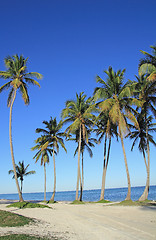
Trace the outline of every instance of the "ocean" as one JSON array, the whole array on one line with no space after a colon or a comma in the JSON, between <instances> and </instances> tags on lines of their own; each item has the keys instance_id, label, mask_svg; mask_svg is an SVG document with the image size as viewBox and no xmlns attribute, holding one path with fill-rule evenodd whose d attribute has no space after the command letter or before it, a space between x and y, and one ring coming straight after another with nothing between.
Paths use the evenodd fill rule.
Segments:
<instances>
[{"instance_id":1,"label":"ocean","mask_svg":"<svg viewBox=\"0 0 156 240\"><path fill-rule=\"evenodd\" d=\"M123 201L126 197L127 192L127 188L112 188L110 189L106 189L105 192L105 199L112 201ZM55 199L55 201L71 201L75 200L76 191L63 191L61 192L56 192ZM89 201L91 202L98 201L100 197L100 189L95 189L97 190L84 190L83 193L83 201ZM24 200L42 201L44 198L44 193L42 192L39 192L35 193L23 193L23 196ZM144 187L132 187L131 190L131 197L134 201L139 199L144 190ZM18 198L18 194L0 194L0 199L17 200ZM148 199L151 200L156 200L156 186L150 186L149 194ZM52 194L52 192L47 192L46 196L47 200L49 200Z\"/></svg>"}]
</instances>

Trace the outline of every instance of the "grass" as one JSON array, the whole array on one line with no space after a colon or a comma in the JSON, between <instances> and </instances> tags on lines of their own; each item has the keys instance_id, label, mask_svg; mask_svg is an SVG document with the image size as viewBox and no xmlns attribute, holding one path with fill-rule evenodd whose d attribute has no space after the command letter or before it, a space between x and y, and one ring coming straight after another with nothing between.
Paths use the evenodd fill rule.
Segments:
<instances>
[{"instance_id":1,"label":"grass","mask_svg":"<svg viewBox=\"0 0 156 240\"><path fill-rule=\"evenodd\" d=\"M83 201L75 200L70 204L76 204L74 205L78 204L76 205L81 204L85 204Z\"/></svg>"},{"instance_id":2,"label":"grass","mask_svg":"<svg viewBox=\"0 0 156 240\"><path fill-rule=\"evenodd\" d=\"M125 200L121 202L116 204L116 205L127 206L147 206L156 205L154 200L154 202L150 201L152 200L139 201Z\"/></svg>"},{"instance_id":3,"label":"grass","mask_svg":"<svg viewBox=\"0 0 156 240\"><path fill-rule=\"evenodd\" d=\"M33 222L33 219L29 218L16 214L5 211L0 210L0 227L4 227L9 226L7 227L23 226L30 223L31 222Z\"/></svg>"},{"instance_id":4,"label":"grass","mask_svg":"<svg viewBox=\"0 0 156 240\"><path fill-rule=\"evenodd\" d=\"M0 236L0 240L22 240L20 239L25 240L49 240L49 239L53 240L57 240L59 239L54 237L50 238L42 237L27 235L23 234L12 234L10 235Z\"/></svg>"},{"instance_id":5,"label":"grass","mask_svg":"<svg viewBox=\"0 0 156 240\"><path fill-rule=\"evenodd\" d=\"M111 201L107 200L100 200L95 203L111 203Z\"/></svg>"},{"instance_id":6,"label":"grass","mask_svg":"<svg viewBox=\"0 0 156 240\"><path fill-rule=\"evenodd\" d=\"M125 200L119 203L117 203L117 205L128 206L135 206L139 205L135 202L131 200Z\"/></svg>"},{"instance_id":7,"label":"grass","mask_svg":"<svg viewBox=\"0 0 156 240\"><path fill-rule=\"evenodd\" d=\"M8 207L12 207L21 208L19 209L24 208L52 208L50 207L42 204L27 202L17 202L13 203L7 206Z\"/></svg>"}]
</instances>

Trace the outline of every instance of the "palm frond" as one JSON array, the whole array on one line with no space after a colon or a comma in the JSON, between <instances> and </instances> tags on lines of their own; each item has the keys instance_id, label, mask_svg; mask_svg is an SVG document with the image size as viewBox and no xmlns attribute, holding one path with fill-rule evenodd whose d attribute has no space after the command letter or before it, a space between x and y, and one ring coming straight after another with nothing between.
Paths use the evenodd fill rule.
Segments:
<instances>
[{"instance_id":1,"label":"palm frond","mask_svg":"<svg viewBox=\"0 0 156 240\"><path fill-rule=\"evenodd\" d=\"M36 81L34 79L28 78L25 77L25 81L30 84L39 86L40 88L40 84Z\"/></svg>"},{"instance_id":2,"label":"palm frond","mask_svg":"<svg viewBox=\"0 0 156 240\"><path fill-rule=\"evenodd\" d=\"M25 73L26 79L28 77L29 78L36 77L38 79L42 79L43 77L43 75L37 72L30 72L26 74Z\"/></svg>"},{"instance_id":3,"label":"palm frond","mask_svg":"<svg viewBox=\"0 0 156 240\"><path fill-rule=\"evenodd\" d=\"M24 102L27 106L30 102L30 101L28 93L26 84L24 82L20 85L19 89L22 95L22 97L24 101Z\"/></svg>"}]
</instances>

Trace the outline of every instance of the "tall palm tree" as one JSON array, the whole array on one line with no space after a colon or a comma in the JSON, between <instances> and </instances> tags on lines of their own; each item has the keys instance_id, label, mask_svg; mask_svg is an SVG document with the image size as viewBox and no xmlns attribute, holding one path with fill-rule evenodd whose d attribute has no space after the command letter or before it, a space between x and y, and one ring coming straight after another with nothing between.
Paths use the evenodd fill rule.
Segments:
<instances>
[{"instance_id":1,"label":"tall palm tree","mask_svg":"<svg viewBox=\"0 0 156 240\"><path fill-rule=\"evenodd\" d=\"M118 134L121 140L121 143L123 152L126 171L127 176L128 188L128 192L125 200L130 200L131 198L131 190L130 177L128 167L126 154L124 144L124 137L127 131L128 131L127 126L127 120L133 121L135 125L138 126L137 120L136 119L132 112L132 110L131 105L138 102L134 99L130 98L131 94L131 90L127 83L125 85L124 82L124 75L125 69L121 71L121 70L116 71L118 72L113 71L112 67L109 67L108 71L103 71L105 72L107 76L107 80L106 81L102 80L98 75L97 79L97 83L103 84L102 85L102 87L97 87L94 92L94 96L96 100L97 99L102 100L98 103L98 107L99 107L101 112L109 112L109 117L111 121L113 124L117 124L118 128Z\"/></svg>"},{"instance_id":2,"label":"tall palm tree","mask_svg":"<svg viewBox=\"0 0 156 240\"><path fill-rule=\"evenodd\" d=\"M24 161L20 162L20 160L18 165L16 165L16 170L17 178L19 178L21 182L21 189L20 187L21 195L22 195L23 184L24 176L26 176L31 175L37 173L33 170L31 171L27 171L27 170L30 165L29 163L25 168ZM9 174L13 174L13 180L15 177L14 172L13 170L9 170L8 172Z\"/></svg>"},{"instance_id":3,"label":"tall palm tree","mask_svg":"<svg viewBox=\"0 0 156 240\"><path fill-rule=\"evenodd\" d=\"M140 75L145 75L145 74L147 75L149 80L156 80L156 45L155 46L151 46L149 47L153 49L152 50L153 55L150 54L146 52L141 50L141 54L142 52L145 56L145 58L142 58L139 63L139 75L142 76Z\"/></svg>"},{"instance_id":4,"label":"tall palm tree","mask_svg":"<svg viewBox=\"0 0 156 240\"><path fill-rule=\"evenodd\" d=\"M136 80L134 81L130 81L131 86L133 87L133 91L134 97L137 97L143 103L141 107L141 114L142 118L145 122L144 126L145 128L146 134L147 152L147 162L148 172L147 177L148 175L148 180L146 186L148 185L148 187L146 187L145 192L146 192L141 199L142 199L148 196L149 187L150 183L150 156L149 139L148 129L150 125L149 124L148 120L150 116L148 115L152 113L156 119L156 107L155 109L156 103L156 81L149 81L147 76L143 75L139 77L136 76Z\"/></svg>"},{"instance_id":5,"label":"tall palm tree","mask_svg":"<svg viewBox=\"0 0 156 240\"><path fill-rule=\"evenodd\" d=\"M97 129L93 130L95 131L97 136L99 137L98 141L100 144L102 140L104 137L104 156L103 169L102 180L101 191L100 200L104 200L105 186L106 178L106 174L109 160L111 144L111 140L114 135L115 135L118 141L117 125L113 123L112 122L109 117L109 116L108 112L102 112L99 117L96 123ZM107 147L107 140L109 140L108 146L108 150Z\"/></svg>"},{"instance_id":6,"label":"tall palm tree","mask_svg":"<svg viewBox=\"0 0 156 240\"><path fill-rule=\"evenodd\" d=\"M18 89L21 94L25 104L28 105L29 103L29 97L27 87L29 86L26 84L31 84L36 85L40 87L39 83L32 78L36 77L38 79L42 79L42 75L36 72L28 72L27 70L27 66L26 66L28 58L26 59L22 56L14 55L13 57L9 56L4 59L5 67L6 67L6 71L0 71L0 77L4 79L4 80L8 80L9 78L9 81L2 86L0 88L0 93L4 90L10 89L10 90L7 103L8 107L10 107L9 129L10 144L12 161L14 174L20 202L24 201L23 200L20 190L16 172L16 168L13 149L12 134L12 110L16 95Z\"/></svg>"},{"instance_id":7,"label":"tall palm tree","mask_svg":"<svg viewBox=\"0 0 156 240\"><path fill-rule=\"evenodd\" d=\"M74 133L77 129L79 132L79 136L78 155L78 164L77 175L76 194L76 200L78 200L79 182L81 181L80 170L80 158L81 148L82 138L88 142L88 136L86 128L87 126L91 126L92 124L92 120L93 120L95 116L92 114L95 110L95 106L93 103L93 99L90 98L86 99L86 95L82 92L78 95L77 93L76 96L76 100L70 100L66 102L66 106L62 111L61 115L64 120L63 124L64 123L72 123L67 127L66 131L68 136L70 133Z\"/></svg>"},{"instance_id":8,"label":"tall palm tree","mask_svg":"<svg viewBox=\"0 0 156 240\"><path fill-rule=\"evenodd\" d=\"M49 162L49 155L52 156L52 149L49 147L47 146L45 149L45 143L46 141L45 136L40 135L42 136L36 139L38 140L35 141L36 145L30 149L33 150L38 150L38 151L33 158L34 159L36 159L36 163L38 161L41 156L41 167L43 164L44 168L44 201L46 201L46 164L50 163ZM43 147L44 145L44 149Z\"/></svg>"},{"instance_id":9,"label":"tall palm tree","mask_svg":"<svg viewBox=\"0 0 156 240\"><path fill-rule=\"evenodd\" d=\"M43 121L43 124L45 124L45 128L47 129L37 128L36 131L38 133L43 133L45 137L46 140L44 145L43 148L44 149L48 146L50 146L52 149L53 160L54 172L54 185L53 192L52 196L50 200L51 201L53 202L54 200L56 189L56 175L55 158L55 154L59 152L59 145L67 152L62 136L63 138L65 135L62 131L61 133L62 125L62 121L61 121L57 123L57 121L55 117L54 120L51 116L49 123L48 121Z\"/></svg>"},{"instance_id":10,"label":"tall palm tree","mask_svg":"<svg viewBox=\"0 0 156 240\"><path fill-rule=\"evenodd\" d=\"M92 159L93 155L93 153L91 148L96 146L95 145L94 143L98 144L96 143L98 143L96 139L91 137L91 134L92 130L87 128L86 127L88 137L88 141L86 143L86 139L83 138L83 134L81 132L81 151L80 149L81 153L81 171L82 181L80 177L80 195L79 200L82 201L83 192L84 186L84 154L85 148L89 154L89 155ZM75 157L78 152L79 146L79 130L76 130L75 134L75 138L69 138L69 140L73 140L78 143L78 144L75 151L74 156Z\"/></svg>"},{"instance_id":11,"label":"tall palm tree","mask_svg":"<svg viewBox=\"0 0 156 240\"><path fill-rule=\"evenodd\" d=\"M149 133L156 132L156 123L152 123L152 116L150 116L146 119L145 120L144 115L141 114L143 113L139 113L137 116L137 120L139 124L139 129L134 126L130 124L131 131L130 132L126 137L131 137L129 138L133 140L132 148L131 146L131 151L132 151L137 141L138 143L138 147L139 151L143 154L144 161L146 168L147 176L146 185L143 193L139 199L139 201L143 201L147 199L148 198L149 188L149 183L150 179L149 178L150 174L149 167L149 162L147 162L146 154L147 152L147 145L148 147L147 141L146 124L148 125L148 141L154 145L155 146L156 146L156 142L154 141L153 136Z\"/></svg>"}]
</instances>

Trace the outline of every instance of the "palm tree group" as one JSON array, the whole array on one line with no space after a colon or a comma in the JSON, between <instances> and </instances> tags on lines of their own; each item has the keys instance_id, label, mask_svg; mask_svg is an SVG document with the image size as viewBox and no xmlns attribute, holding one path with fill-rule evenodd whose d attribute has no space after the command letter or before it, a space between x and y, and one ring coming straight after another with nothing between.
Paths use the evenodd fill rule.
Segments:
<instances>
[{"instance_id":1,"label":"palm tree group","mask_svg":"<svg viewBox=\"0 0 156 240\"><path fill-rule=\"evenodd\" d=\"M54 182L53 193L50 199L51 202L54 202L54 200L56 189L56 173L55 160L55 156L59 151L59 144L67 153L67 151L64 144L63 137L66 135L62 132L61 131L62 126L62 122L61 120L58 124L56 118L53 119L51 116L49 123L48 121L43 121L44 126L45 124L45 129L39 128L36 129L36 133L40 133L44 134L36 140L36 143L40 143L31 149L34 150L38 149L39 150L37 154L33 157L36 158L36 162L39 158L41 154L42 156L41 161L44 161L44 163L48 161L49 163L49 157L48 153L52 156L53 156L54 176ZM46 175L45 177L45 183L46 181ZM46 201L46 199L44 196L44 200Z\"/></svg>"},{"instance_id":2,"label":"palm tree group","mask_svg":"<svg viewBox=\"0 0 156 240\"><path fill-rule=\"evenodd\" d=\"M87 98L84 92L76 93L76 99L66 101L65 106L61 113L61 119L58 123L56 119L51 117L49 121L43 121L45 128L37 128L35 132L41 135L35 140L35 146L31 150L38 150L34 157L37 162L41 157L41 165L44 165L45 182L44 193L44 200L46 200L46 163L49 163L51 157L53 157L54 176L53 187L53 192L50 201L54 201L56 189L56 177L55 156L59 153L59 145L67 152L65 145L64 140L74 140L76 144L76 149L74 155L78 154L77 171L76 194L75 199L82 201L82 195L84 187L84 150L87 149L91 158L93 155L92 148L97 143L101 143L104 138L103 170L102 179L100 200L104 200L105 187L107 167L109 162L112 138L120 139L122 148L127 178L128 190L126 200L131 200L131 184L127 158L124 143L124 138L130 138L133 142L131 151L138 140L139 142L138 147L143 156L147 173L147 178L144 192L139 200L143 200L147 199L150 185L150 143L156 145L151 132L156 131L154 120L156 117L156 80L155 76L156 64L156 47L152 45L153 55L143 51L142 52L147 58L141 59L139 65L139 76L136 76L136 80L130 80L126 82L124 77L125 69L116 71L111 67L104 71L105 75L105 80L98 76L96 79L98 85L95 89L92 97ZM16 55L5 59L6 71L0 71L0 77L11 80L0 88L0 92L5 89L11 88L8 99L8 105L10 108L10 144L13 167L14 174L18 191L20 201L24 201L19 187L17 176L13 150L11 125L12 117L12 109L16 96L17 90L19 90L25 103L29 105L29 98L27 88L27 84L32 84L40 86L38 82L33 79L34 76L39 79L43 76L37 72L28 73L26 65L27 61L23 56ZM63 132L62 128L67 125L66 129ZM96 133L98 140L94 137Z\"/></svg>"}]
</instances>

